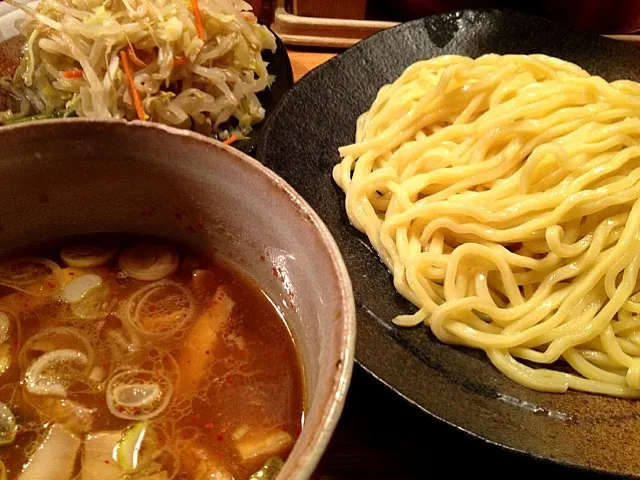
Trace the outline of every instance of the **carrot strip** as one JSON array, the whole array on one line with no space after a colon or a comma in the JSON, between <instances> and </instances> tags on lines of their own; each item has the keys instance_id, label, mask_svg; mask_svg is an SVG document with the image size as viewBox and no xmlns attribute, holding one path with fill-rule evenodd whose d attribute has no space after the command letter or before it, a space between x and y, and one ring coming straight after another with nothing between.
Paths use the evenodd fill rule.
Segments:
<instances>
[{"instance_id":1,"label":"carrot strip","mask_svg":"<svg viewBox=\"0 0 640 480\"><path fill-rule=\"evenodd\" d=\"M237 136L233 135L231 136L222 142L226 145L230 145L237 141L238 140Z\"/></svg>"},{"instance_id":2,"label":"carrot strip","mask_svg":"<svg viewBox=\"0 0 640 480\"><path fill-rule=\"evenodd\" d=\"M196 30L198 35L201 40L206 41L204 26L200 9L198 4L198 0L191 0L191 5L194 13Z\"/></svg>"},{"instance_id":3,"label":"carrot strip","mask_svg":"<svg viewBox=\"0 0 640 480\"><path fill-rule=\"evenodd\" d=\"M147 64L139 58L136 54L134 50L130 45L128 48L128 52L131 62L135 65L140 68L143 68L147 66Z\"/></svg>"},{"instance_id":4,"label":"carrot strip","mask_svg":"<svg viewBox=\"0 0 640 480\"><path fill-rule=\"evenodd\" d=\"M188 57L182 56L177 56L175 57L174 58L174 66L181 66L186 64L190 62L190 60Z\"/></svg>"},{"instance_id":5,"label":"carrot strip","mask_svg":"<svg viewBox=\"0 0 640 480\"><path fill-rule=\"evenodd\" d=\"M83 72L84 71L75 69L76 70L70 70L62 71L62 75L63 77L68 79L79 78L83 78Z\"/></svg>"},{"instance_id":6,"label":"carrot strip","mask_svg":"<svg viewBox=\"0 0 640 480\"><path fill-rule=\"evenodd\" d=\"M128 54L124 49L120 51L120 55L122 62L122 66L125 74L127 78L137 115L140 120L145 120L146 116L139 93L135 87L134 80Z\"/></svg>"},{"instance_id":7,"label":"carrot strip","mask_svg":"<svg viewBox=\"0 0 640 480\"><path fill-rule=\"evenodd\" d=\"M248 11L243 11L245 12L241 12L240 16L246 21L249 23L255 23L257 22L257 18L253 13Z\"/></svg>"}]
</instances>

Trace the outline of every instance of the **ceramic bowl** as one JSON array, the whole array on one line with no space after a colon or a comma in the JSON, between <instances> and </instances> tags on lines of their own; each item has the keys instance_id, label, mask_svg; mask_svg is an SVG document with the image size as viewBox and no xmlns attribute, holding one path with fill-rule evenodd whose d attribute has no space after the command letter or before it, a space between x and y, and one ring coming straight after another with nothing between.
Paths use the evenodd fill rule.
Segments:
<instances>
[{"instance_id":1,"label":"ceramic bowl","mask_svg":"<svg viewBox=\"0 0 640 480\"><path fill-rule=\"evenodd\" d=\"M231 263L256 281L281 311L295 339L305 375L306 405L304 428L279 478L306 479L312 474L340 417L352 371L355 333L354 303L350 280L339 251L329 231L308 204L283 180L256 161L232 148L199 135L149 123L70 119L38 122L0 128L0 171L3 179L0 194L0 255L7 255L28 245L71 235L110 232L154 235L173 240Z\"/></svg>"}]
</instances>

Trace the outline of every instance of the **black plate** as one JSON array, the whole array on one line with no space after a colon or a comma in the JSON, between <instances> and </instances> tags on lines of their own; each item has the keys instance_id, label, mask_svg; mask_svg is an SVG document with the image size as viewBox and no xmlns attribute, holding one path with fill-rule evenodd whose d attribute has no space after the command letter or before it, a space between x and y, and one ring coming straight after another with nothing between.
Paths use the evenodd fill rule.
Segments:
<instances>
[{"instance_id":1,"label":"black plate","mask_svg":"<svg viewBox=\"0 0 640 480\"><path fill-rule=\"evenodd\" d=\"M258 140L262 134L267 121L273 113L281 100L293 85L293 75L290 61L285 46L279 37L275 33L277 48L274 54L267 50L262 53L264 60L269 63L267 69L270 74L275 76L275 81L270 88L257 95L266 112L265 119L254 127L248 138L234 143L234 147L248 154L254 154ZM17 36L0 43L0 76L12 75L18 63L25 37ZM2 92L0 92L0 110L6 108Z\"/></svg>"},{"instance_id":2,"label":"black plate","mask_svg":"<svg viewBox=\"0 0 640 480\"><path fill-rule=\"evenodd\" d=\"M414 21L374 35L310 73L291 90L267 124L258 148L258 159L282 176L304 197L325 221L340 247L353 280L358 314L357 361L379 379L432 415L491 442L541 458L576 467L640 478L640 403L572 392L562 395L546 394L528 390L510 381L490 365L482 352L448 346L438 342L426 327L407 330L394 327L390 321L395 315L416 310L395 292L390 275L371 248L368 240L350 225L344 211L344 195L332 181L331 169L339 160L337 147L353 142L356 118L369 107L380 87L394 80L413 62L443 54L460 54L475 57L487 53L543 53L566 59L610 80L619 78L640 79L640 48L593 35L575 32L536 17L506 11L484 10L455 12ZM425 431L425 447L434 439Z\"/></svg>"}]
</instances>

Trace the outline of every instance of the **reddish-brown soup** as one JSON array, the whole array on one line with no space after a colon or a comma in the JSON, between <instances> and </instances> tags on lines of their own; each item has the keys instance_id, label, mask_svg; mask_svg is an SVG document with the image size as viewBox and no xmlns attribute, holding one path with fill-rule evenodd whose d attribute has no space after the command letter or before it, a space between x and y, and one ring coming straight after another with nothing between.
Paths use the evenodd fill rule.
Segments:
<instances>
[{"instance_id":1,"label":"reddish-brown soup","mask_svg":"<svg viewBox=\"0 0 640 480\"><path fill-rule=\"evenodd\" d=\"M249 278L225 265L189 255L169 243L146 239L92 239L73 240L64 250L0 263L0 373L0 400L7 408L0 410L0 454L10 479L37 480L111 480L130 478L134 480L244 480L267 464L264 479L276 473L300 432L303 412L303 385L301 367L288 327L268 297Z\"/></svg>"}]
</instances>

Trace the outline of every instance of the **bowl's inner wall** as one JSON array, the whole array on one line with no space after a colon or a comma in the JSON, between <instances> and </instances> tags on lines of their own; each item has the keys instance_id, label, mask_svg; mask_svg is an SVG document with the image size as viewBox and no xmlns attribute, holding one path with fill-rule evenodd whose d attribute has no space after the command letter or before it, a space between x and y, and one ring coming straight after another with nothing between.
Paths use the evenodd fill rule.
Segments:
<instances>
[{"instance_id":1,"label":"bowl's inner wall","mask_svg":"<svg viewBox=\"0 0 640 480\"><path fill-rule=\"evenodd\" d=\"M283 313L296 341L305 372L307 403L306 426L292 454L307 454L322 422L320 407L330 401L342 331L335 319L340 313L336 275L325 246L313 226L286 192L265 179L264 174L222 149L186 136L169 135L152 128L120 125L46 123L5 133L0 130L0 255L4 256L27 245L80 233L120 232L154 235L178 241L190 248L211 253L234 264L256 280Z\"/></svg>"}]
</instances>

